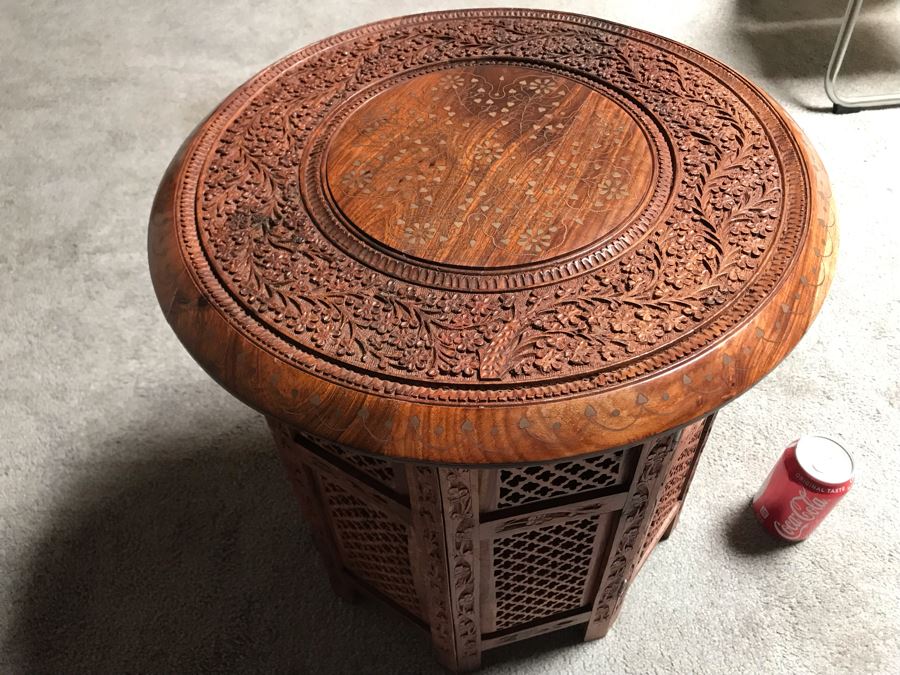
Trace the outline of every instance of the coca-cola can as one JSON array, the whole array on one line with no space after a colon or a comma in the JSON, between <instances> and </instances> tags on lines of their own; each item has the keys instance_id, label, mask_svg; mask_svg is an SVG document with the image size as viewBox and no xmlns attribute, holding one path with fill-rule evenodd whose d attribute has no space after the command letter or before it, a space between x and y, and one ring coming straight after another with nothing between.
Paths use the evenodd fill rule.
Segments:
<instances>
[{"instance_id":1,"label":"coca-cola can","mask_svg":"<svg viewBox=\"0 0 900 675\"><path fill-rule=\"evenodd\" d=\"M803 436L787 447L752 501L752 507L759 521L775 537L789 541L801 541L807 538L852 486L854 468L852 458L842 446L830 439L818 436Z\"/></svg>"}]
</instances>

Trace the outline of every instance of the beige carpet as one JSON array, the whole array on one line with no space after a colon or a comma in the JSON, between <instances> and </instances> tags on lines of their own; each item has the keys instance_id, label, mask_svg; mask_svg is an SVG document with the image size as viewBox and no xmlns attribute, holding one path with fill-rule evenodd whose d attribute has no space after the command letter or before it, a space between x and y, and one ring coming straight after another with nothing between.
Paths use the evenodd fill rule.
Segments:
<instances>
[{"instance_id":1,"label":"beige carpet","mask_svg":"<svg viewBox=\"0 0 900 675\"><path fill-rule=\"evenodd\" d=\"M348 606L333 598L283 479L261 419L215 386L182 350L156 306L145 265L145 226L156 184L184 136L235 86L278 57L333 32L378 18L440 7L442 3L341 0L326 2L0 2L0 282L0 623L0 673L249 672L372 673L436 672L425 638L376 604ZM555 6L640 26L696 46L754 78L785 104L821 152L842 214L842 250L833 291L811 333L775 373L720 415L679 528L644 567L610 636L582 645L573 634L509 648L487 659L488 673L900 672L900 544L898 538L900 403L900 234L897 163L900 110L833 116L820 84L842 10L840 0L628 2L559 2ZM748 517L746 503L783 446L803 431L831 435L852 450L859 467L858 485L810 541L791 548L773 547ZM847 87L867 91L900 87L900 16L897 3L869 1L848 65Z\"/></svg>"}]
</instances>

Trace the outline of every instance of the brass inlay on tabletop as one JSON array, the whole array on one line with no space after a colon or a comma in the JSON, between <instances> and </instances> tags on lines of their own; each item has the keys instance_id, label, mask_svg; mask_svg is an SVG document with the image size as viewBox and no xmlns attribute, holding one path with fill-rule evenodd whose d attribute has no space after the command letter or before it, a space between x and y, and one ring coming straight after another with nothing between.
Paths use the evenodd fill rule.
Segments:
<instances>
[{"instance_id":1,"label":"brass inlay on tabletop","mask_svg":"<svg viewBox=\"0 0 900 675\"><path fill-rule=\"evenodd\" d=\"M646 137L631 115L604 94L569 78L521 66L483 64L417 75L366 102L346 120L331 142L326 163L329 186L340 210L362 231L391 248L429 261L465 266L497 267L528 263L571 252L608 236L633 215L649 193L653 176L652 154Z\"/></svg>"}]
</instances>

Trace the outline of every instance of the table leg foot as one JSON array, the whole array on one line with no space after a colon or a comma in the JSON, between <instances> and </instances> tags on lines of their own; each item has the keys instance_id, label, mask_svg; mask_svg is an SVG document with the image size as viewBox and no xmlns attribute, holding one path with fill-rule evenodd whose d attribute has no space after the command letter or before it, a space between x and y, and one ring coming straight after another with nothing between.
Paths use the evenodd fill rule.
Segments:
<instances>
[{"instance_id":1,"label":"table leg foot","mask_svg":"<svg viewBox=\"0 0 900 675\"><path fill-rule=\"evenodd\" d=\"M680 517L680 507L678 511L674 516L669 524L661 536L659 541L664 541L668 539L676 527Z\"/></svg>"},{"instance_id":2,"label":"table leg foot","mask_svg":"<svg viewBox=\"0 0 900 675\"><path fill-rule=\"evenodd\" d=\"M459 660L455 654L439 651L436 647L434 650L435 659L446 669L454 673L465 673L475 671L481 669L481 655L471 656L463 660Z\"/></svg>"},{"instance_id":3,"label":"table leg foot","mask_svg":"<svg viewBox=\"0 0 900 675\"><path fill-rule=\"evenodd\" d=\"M413 570L425 595L424 609L430 626L433 647L439 662L452 672L467 672L480 668L482 651L479 611L477 524L478 520L478 489L475 473L467 469L438 468L426 466L410 466L407 470L413 531Z\"/></svg>"},{"instance_id":4,"label":"table leg foot","mask_svg":"<svg viewBox=\"0 0 900 675\"><path fill-rule=\"evenodd\" d=\"M344 573L329 570L328 576L330 585L334 594L342 600L351 604L358 604L361 600L361 595L353 582Z\"/></svg>"}]
</instances>

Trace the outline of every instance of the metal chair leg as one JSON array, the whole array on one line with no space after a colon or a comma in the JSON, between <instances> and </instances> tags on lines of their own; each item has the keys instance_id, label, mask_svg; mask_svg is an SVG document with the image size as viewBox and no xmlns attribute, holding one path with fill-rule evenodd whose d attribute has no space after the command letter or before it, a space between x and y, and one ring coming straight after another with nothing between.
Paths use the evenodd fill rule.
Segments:
<instances>
[{"instance_id":1,"label":"metal chair leg","mask_svg":"<svg viewBox=\"0 0 900 675\"><path fill-rule=\"evenodd\" d=\"M900 94L884 95L871 95L848 98L841 97L836 91L836 80L862 7L863 0L850 0L843 21L828 67L825 79L825 90L833 105L833 113L840 113L852 112L869 108L888 107L900 105Z\"/></svg>"}]
</instances>

